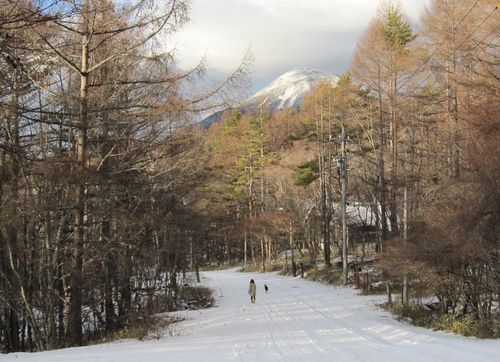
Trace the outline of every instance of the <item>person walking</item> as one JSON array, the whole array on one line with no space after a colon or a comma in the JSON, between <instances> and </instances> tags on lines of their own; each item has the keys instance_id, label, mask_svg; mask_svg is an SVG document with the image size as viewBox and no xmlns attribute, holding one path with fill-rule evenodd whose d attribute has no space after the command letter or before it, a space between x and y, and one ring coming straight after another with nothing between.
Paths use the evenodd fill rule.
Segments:
<instances>
[{"instance_id":1,"label":"person walking","mask_svg":"<svg viewBox=\"0 0 500 362\"><path fill-rule=\"evenodd\" d=\"M251 279L250 282L248 292L249 296L250 294L251 303L255 303L256 297L256 285L253 279Z\"/></svg>"}]
</instances>

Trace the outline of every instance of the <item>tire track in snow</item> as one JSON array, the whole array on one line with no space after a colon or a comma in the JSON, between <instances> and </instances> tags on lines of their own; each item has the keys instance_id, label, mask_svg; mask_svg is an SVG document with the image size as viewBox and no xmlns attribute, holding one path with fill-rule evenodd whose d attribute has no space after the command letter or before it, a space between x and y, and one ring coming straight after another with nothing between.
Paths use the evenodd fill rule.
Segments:
<instances>
[{"instance_id":1,"label":"tire track in snow","mask_svg":"<svg viewBox=\"0 0 500 362\"><path fill-rule=\"evenodd\" d=\"M320 303L309 296L302 293L292 293L289 289L298 287L292 285L282 286L280 285L274 288L280 290L287 295L289 300L296 304L302 305L304 310L314 313L318 317L314 318L302 318L301 321L307 328L303 328L306 332L309 338L317 345L318 349L325 351L333 352L344 356L345 360L366 361L372 361L372 356L366 356L366 354L358 350L359 346L376 348L384 351L387 361L400 361L403 354L405 357L404 361L411 361L420 362L422 359L410 351L406 351L401 344L396 344L388 341L384 338L374 334L364 331L364 326L360 326L352 321L348 321L344 318L324 312L319 310L315 305ZM320 331L326 332L319 336L313 332L318 330L318 325L311 320L317 320L326 325ZM282 313L289 317L287 318L297 320L296 312L286 311ZM331 329L331 324L339 325L343 328ZM298 281L294 282L305 283L309 283L302 280ZM387 349L387 347L395 347L395 351L392 349ZM295 279L288 279L283 282L288 282ZM339 338L338 333L345 334ZM326 343L323 336L327 336ZM327 307L327 312L331 309Z\"/></svg>"},{"instance_id":2,"label":"tire track in snow","mask_svg":"<svg viewBox=\"0 0 500 362\"><path fill-rule=\"evenodd\" d=\"M290 301L293 301L292 304L298 304L303 306L310 313L311 311L321 318L308 318L304 317L299 319L304 328L303 329L306 333L311 341L313 341L317 349L323 353L331 352L333 351L337 355L343 356L346 360L353 357L352 355L347 355L343 350L339 348L337 341L329 339L325 343L325 339L320 337L314 331L318 330L318 323L313 322L312 320L318 320L322 325L326 319L324 314L320 313L317 309L310 304L303 301L296 295L291 293L287 288L293 288L293 286L285 287L281 286L277 288L288 296ZM295 312L286 311L282 313L289 317L287 318L298 320ZM331 361L330 357L326 356L325 361ZM351 351L351 354L359 355L355 352ZM325 331L324 327L318 331Z\"/></svg>"}]
</instances>

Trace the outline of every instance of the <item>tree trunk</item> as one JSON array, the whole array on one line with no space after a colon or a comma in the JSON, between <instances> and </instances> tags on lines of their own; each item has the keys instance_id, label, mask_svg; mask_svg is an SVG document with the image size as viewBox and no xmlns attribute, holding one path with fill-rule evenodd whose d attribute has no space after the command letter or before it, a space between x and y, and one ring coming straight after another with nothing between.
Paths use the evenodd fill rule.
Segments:
<instances>
[{"instance_id":1,"label":"tree trunk","mask_svg":"<svg viewBox=\"0 0 500 362\"><path fill-rule=\"evenodd\" d=\"M344 127L342 124L342 128L341 141L342 142L341 149L341 176L341 190L342 198L341 202L342 230L342 265L343 269L342 273L343 277L343 284L345 287L348 283L348 263L347 226L347 215L346 211L347 201L347 162L346 153L345 136Z\"/></svg>"},{"instance_id":2,"label":"tree trunk","mask_svg":"<svg viewBox=\"0 0 500 362\"><path fill-rule=\"evenodd\" d=\"M89 32L89 7L88 0L84 0L83 7L83 20L84 26L82 40L80 78L79 121L79 126L76 143L78 167L81 176L76 195L76 209L74 239L74 257L71 284L71 289L69 331L70 335L69 338L71 346L78 346L82 345L82 317L81 313L82 305L83 263L84 235L85 201L85 190L86 184L84 178L87 159L86 155L87 151L88 106L88 94L89 90L88 85L89 75L88 71L89 53L89 43L90 39Z\"/></svg>"},{"instance_id":3,"label":"tree trunk","mask_svg":"<svg viewBox=\"0 0 500 362\"><path fill-rule=\"evenodd\" d=\"M293 243L294 245L293 238L293 232L292 225L290 222L289 229L289 242L291 253L291 258L292 274L294 278L296 275L296 267L294 255L294 248Z\"/></svg>"},{"instance_id":4,"label":"tree trunk","mask_svg":"<svg viewBox=\"0 0 500 362\"><path fill-rule=\"evenodd\" d=\"M408 222L408 187L405 183L404 192L404 201L403 224L403 234L404 250L407 246ZM409 288L408 290L409 284L408 275L406 266L404 265L403 275L403 279L402 298L403 304L408 304L409 300Z\"/></svg>"},{"instance_id":5,"label":"tree trunk","mask_svg":"<svg viewBox=\"0 0 500 362\"><path fill-rule=\"evenodd\" d=\"M391 97L390 95L391 135L391 181L390 204L390 214L391 234L396 236L398 228L397 192L398 190L398 126L396 110L396 96L397 90L396 85L397 73L393 73L390 85L390 89Z\"/></svg>"},{"instance_id":6,"label":"tree trunk","mask_svg":"<svg viewBox=\"0 0 500 362\"><path fill-rule=\"evenodd\" d=\"M13 83L12 90L13 94L11 104L14 111L7 125L9 130L7 140L10 145L11 150L10 159L11 182L10 189L10 204L7 208L10 212L9 216L11 220L8 226L7 235L7 240L5 252L6 268L5 273L11 292L10 299L10 307L7 312L8 316L7 323L7 335L9 352L19 351L21 346L19 332L20 332L19 309L20 309L18 292L22 282L19 278L20 266L18 258L18 225L19 217L18 213L19 201L19 159L20 155L19 142L19 118L18 111L19 107L18 102L18 71L14 68L13 75Z\"/></svg>"},{"instance_id":7,"label":"tree trunk","mask_svg":"<svg viewBox=\"0 0 500 362\"><path fill-rule=\"evenodd\" d=\"M114 329L116 316L115 311L113 300L113 288L114 272L116 268L116 264L114 260L114 251L112 251L111 238L110 222L107 218L102 221L102 227L103 243L109 244L109 248L105 258L104 292L105 302L105 323L106 333L110 333Z\"/></svg>"},{"instance_id":8,"label":"tree trunk","mask_svg":"<svg viewBox=\"0 0 500 362\"><path fill-rule=\"evenodd\" d=\"M260 250L262 254L262 271L266 272L266 260L264 244L264 237L260 238Z\"/></svg>"},{"instance_id":9,"label":"tree trunk","mask_svg":"<svg viewBox=\"0 0 500 362\"><path fill-rule=\"evenodd\" d=\"M381 89L381 71L379 65L378 72L379 70L378 81L379 89L378 93L379 113L379 155L378 159L379 173L378 181L379 187L380 216L381 226L381 249L384 250L385 245L388 235L387 221L386 214L386 192L385 169L384 161L385 145L385 139L384 135L385 129L385 125L383 113L383 107Z\"/></svg>"}]
</instances>

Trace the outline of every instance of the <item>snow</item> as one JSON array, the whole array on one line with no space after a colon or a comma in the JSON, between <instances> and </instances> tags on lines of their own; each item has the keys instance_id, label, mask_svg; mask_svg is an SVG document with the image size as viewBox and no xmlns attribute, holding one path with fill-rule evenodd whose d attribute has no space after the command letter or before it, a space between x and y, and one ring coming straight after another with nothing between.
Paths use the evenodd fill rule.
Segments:
<instances>
[{"instance_id":1,"label":"snow","mask_svg":"<svg viewBox=\"0 0 500 362\"><path fill-rule=\"evenodd\" d=\"M161 339L141 342L130 340L92 346L37 353L16 353L0 356L0 361L32 361L43 362L82 361L119 362L200 361L206 362L217 361L384 361L457 361L500 361L500 340L482 340L427 330L402 324L374 305L384 300L382 296L359 296L356 290L349 288L335 288L297 278L284 277L270 273L242 273L235 270L204 272L202 282L215 289L218 300L218 307L205 310L180 312L175 314L187 319L164 332ZM247 294L248 282L253 277L258 287L256 304L251 304ZM264 293L264 284L269 285L269 294Z\"/></svg>"},{"instance_id":2,"label":"snow","mask_svg":"<svg viewBox=\"0 0 500 362\"><path fill-rule=\"evenodd\" d=\"M308 94L319 81L326 81L336 85L339 79L336 75L318 70L304 67L295 69L285 73L249 98L243 101L238 108L243 111L260 112L261 110L267 112L272 112L290 107L299 108L306 94ZM201 124L204 129L208 129L211 125L220 121L225 112L230 109L224 109L216 112L204 118Z\"/></svg>"},{"instance_id":3,"label":"snow","mask_svg":"<svg viewBox=\"0 0 500 362\"><path fill-rule=\"evenodd\" d=\"M254 106L260 103L264 99L269 99L265 107L273 109L282 109L288 107L298 107L307 93L320 81L330 81L333 85L337 83L339 78L336 75L309 68L297 68L283 74L261 90L242 103L244 107Z\"/></svg>"}]
</instances>

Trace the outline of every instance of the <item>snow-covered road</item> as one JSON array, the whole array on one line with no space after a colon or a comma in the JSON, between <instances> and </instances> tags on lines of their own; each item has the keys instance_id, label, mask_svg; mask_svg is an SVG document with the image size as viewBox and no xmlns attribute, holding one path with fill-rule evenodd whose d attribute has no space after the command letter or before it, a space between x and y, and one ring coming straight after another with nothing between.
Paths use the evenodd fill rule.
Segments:
<instances>
[{"instance_id":1,"label":"snow-covered road","mask_svg":"<svg viewBox=\"0 0 500 362\"><path fill-rule=\"evenodd\" d=\"M218 307L207 310L177 313L188 320L177 324L161 339L142 342L128 341L55 351L31 354L18 353L0 356L0 361L32 361L43 362L82 361L119 362L200 361L206 362L239 361L379 361L387 362L394 361L450 361L454 362L467 361L500 361L500 340L478 340L404 325L372 304L382 301L382 297L357 295L357 291L349 288L334 288L303 280L279 276L274 274L242 273L232 270L204 273L204 282L215 289L218 298ZM250 277L257 283L257 304L250 304L247 290ZM264 293L264 282L270 287L268 295Z\"/></svg>"}]
</instances>

